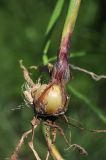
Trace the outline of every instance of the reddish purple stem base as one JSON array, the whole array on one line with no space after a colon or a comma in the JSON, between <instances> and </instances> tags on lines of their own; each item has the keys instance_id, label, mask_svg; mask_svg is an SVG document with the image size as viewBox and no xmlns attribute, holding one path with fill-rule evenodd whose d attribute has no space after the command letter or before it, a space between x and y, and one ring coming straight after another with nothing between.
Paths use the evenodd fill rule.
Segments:
<instances>
[{"instance_id":1,"label":"reddish purple stem base","mask_svg":"<svg viewBox=\"0 0 106 160\"><path fill-rule=\"evenodd\" d=\"M70 71L68 61L69 58L68 57L69 46L70 34L67 35L67 36L62 39L60 46L60 48L58 56L57 61L54 66L52 77L52 81L57 83L61 83L61 82L66 84L69 80L70 78Z\"/></svg>"}]
</instances>

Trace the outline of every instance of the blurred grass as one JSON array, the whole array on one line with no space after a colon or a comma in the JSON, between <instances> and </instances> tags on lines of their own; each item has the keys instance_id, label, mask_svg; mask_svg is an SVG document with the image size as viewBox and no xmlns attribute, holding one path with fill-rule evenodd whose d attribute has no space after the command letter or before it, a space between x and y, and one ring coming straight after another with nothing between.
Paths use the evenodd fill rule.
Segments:
<instances>
[{"instance_id":1,"label":"blurred grass","mask_svg":"<svg viewBox=\"0 0 106 160\"><path fill-rule=\"evenodd\" d=\"M20 71L18 60L22 58L27 66L32 65L37 65L42 63L42 46L45 40L44 38L45 32L50 20L50 18L55 7L57 1L47 0L34 1L22 0L21 1L15 0L5 1L7 0L1 0L0 3L0 90L1 88L0 97L0 119L1 117L0 126L0 159L5 159L13 150L23 132L30 128L30 124L29 122L33 116L33 111L29 108L25 107L18 110L12 111L11 108L17 108L23 101L21 94L21 87L24 81L21 70ZM106 4L105 0L100 1L92 0L87 1L82 1L81 7L75 28L71 45L71 52L75 54L83 52L87 54L81 57L77 57L70 60L70 62L81 67L83 67L92 71L99 74L106 74L106 44L106 14L105 10ZM61 152L65 157L65 159L88 159L95 160L99 159L104 160L106 159L106 135L102 134L97 135L90 133L84 132L80 132L79 130L71 128L60 122L65 131L67 136L69 137L69 132L72 131L72 143L76 143L80 144L86 148L89 153L88 157L84 157L80 156L77 152L70 151L64 152L65 144L60 135L58 135L57 144ZM106 81L102 80L99 82L95 82L88 76L82 73L73 70L74 79L68 84L73 87L88 98L89 101L91 101L99 107L102 111L102 112L106 113ZM81 101L76 97L72 95L71 91L69 89L69 93L71 96L69 108L67 115L83 123L88 128L105 128L106 125L94 114L86 104ZM49 58L55 57L59 46L60 37L62 30L68 4L68 0L64 5L61 15L56 25L51 38L51 44L49 50ZM35 140L38 150L43 158L44 159L46 148L46 144L43 136L41 127L39 127L36 132L35 136ZM34 159L32 153L29 149L26 142L23 148L22 153L20 157L24 160Z\"/></svg>"}]
</instances>

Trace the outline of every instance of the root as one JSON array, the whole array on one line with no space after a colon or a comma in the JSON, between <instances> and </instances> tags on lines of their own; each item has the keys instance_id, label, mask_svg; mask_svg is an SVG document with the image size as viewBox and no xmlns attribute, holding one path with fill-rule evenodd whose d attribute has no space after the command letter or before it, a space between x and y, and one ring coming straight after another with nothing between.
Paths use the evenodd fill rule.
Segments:
<instances>
[{"instance_id":1,"label":"root","mask_svg":"<svg viewBox=\"0 0 106 160\"><path fill-rule=\"evenodd\" d=\"M12 160L18 160L18 156L21 149L23 145L25 140L31 132L32 134L32 138L31 143L33 139L33 135L35 135L33 133L36 127L38 126L39 122L36 118L35 120L35 116L34 118L31 123L32 123L32 129L29 130L24 133L21 138L15 149L13 153L10 157L9 159ZM31 145L30 149L32 147ZM40 160L40 159L39 158L39 160Z\"/></svg>"},{"instance_id":2,"label":"root","mask_svg":"<svg viewBox=\"0 0 106 160\"><path fill-rule=\"evenodd\" d=\"M73 145L69 145L71 146L64 150L68 150L72 148L75 150L75 149L79 149L77 150L79 151L81 155L88 155L87 151L81 146L77 144L71 144Z\"/></svg>"},{"instance_id":3,"label":"root","mask_svg":"<svg viewBox=\"0 0 106 160\"><path fill-rule=\"evenodd\" d=\"M24 78L30 87L33 88L35 85L29 74L28 70L27 69L23 64L23 61L21 60L19 61L20 65L20 66L23 71Z\"/></svg>"}]
</instances>

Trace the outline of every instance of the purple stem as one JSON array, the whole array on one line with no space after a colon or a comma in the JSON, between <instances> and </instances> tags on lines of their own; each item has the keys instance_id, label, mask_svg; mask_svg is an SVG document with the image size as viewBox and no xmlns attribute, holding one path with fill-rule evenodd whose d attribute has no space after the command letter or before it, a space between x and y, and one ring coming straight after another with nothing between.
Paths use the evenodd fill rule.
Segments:
<instances>
[{"instance_id":1,"label":"purple stem","mask_svg":"<svg viewBox=\"0 0 106 160\"><path fill-rule=\"evenodd\" d=\"M70 73L68 61L69 57L68 59L69 55L68 53L69 51L69 46L70 36L71 38L70 33L68 33L67 36L64 37L61 41L59 52L57 58L57 62L55 63L52 75L52 81L58 83L62 83L60 82L65 83L67 83L69 81L70 77Z\"/></svg>"},{"instance_id":2,"label":"purple stem","mask_svg":"<svg viewBox=\"0 0 106 160\"><path fill-rule=\"evenodd\" d=\"M57 61L55 65L54 66L53 72L52 75L52 82L65 84L69 81L70 77L70 71L68 61L69 53L68 55L69 49L69 44L73 31L76 20L78 13L79 8L81 0L70 0L69 5L69 7L67 15L64 26L62 35L60 47L59 52L57 57Z\"/></svg>"}]
</instances>

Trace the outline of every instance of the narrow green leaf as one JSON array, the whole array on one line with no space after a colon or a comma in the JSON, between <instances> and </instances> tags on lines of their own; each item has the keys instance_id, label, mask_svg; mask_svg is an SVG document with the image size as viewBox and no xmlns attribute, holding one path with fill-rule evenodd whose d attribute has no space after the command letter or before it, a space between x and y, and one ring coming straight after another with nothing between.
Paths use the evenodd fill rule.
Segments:
<instances>
[{"instance_id":1,"label":"narrow green leaf","mask_svg":"<svg viewBox=\"0 0 106 160\"><path fill-rule=\"evenodd\" d=\"M51 17L48 25L45 33L45 42L43 52L43 62L45 65L44 61L45 55L47 60L47 53L51 42L50 38L54 28L57 23L62 11L63 6L64 2L64 0L58 0L55 7Z\"/></svg>"},{"instance_id":2,"label":"narrow green leaf","mask_svg":"<svg viewBox=\"0 0 106 160\"><path fill-rule=\"evenodd\" d=\"M46 30L45 35L48 35L56 23L61 13L64 2L64 0L58 0L55 7L50 20L48 26Z\"/></svg>"},{"instance_id":3,"label":"narrow green leaf","mask_svg":"<svg viewBox=\"0 0 106 160\"><path fill-rule=\"evenodd\" d=\"M102 111L96 106L93 104L92 103L87 97L79 92L75 89L73 87L69 86L69 90L78 98L84 102L86 104L87 104L90 109L102 120L102 122L106 123L106 115L104 115Z\"/></svg>"}]
</instances>

